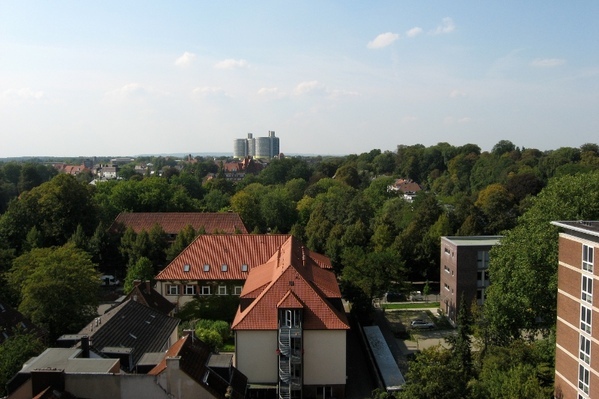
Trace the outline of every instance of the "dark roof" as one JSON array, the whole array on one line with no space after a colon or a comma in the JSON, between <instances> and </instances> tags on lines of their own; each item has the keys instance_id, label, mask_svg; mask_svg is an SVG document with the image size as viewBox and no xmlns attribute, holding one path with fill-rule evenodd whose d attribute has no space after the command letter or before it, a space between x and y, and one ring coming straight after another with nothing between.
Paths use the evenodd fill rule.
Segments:
<instances>
[{"instance_id":1,"label":"dark roof","mask_svg":"<svg viewBox=\"0 0 599 399\"><path fill-rule=\"evenodd\" d=\"M599 237L599 221L586 221L580 220L578 221L555 221L551 222L551 224L565 229L574 231Z\"/></svg>"},{"instance_id":2,"label":"dark roof","mask_svg":"<svg viewBox=\"0 0 599 399\"><path fill-rule=\"evenodd\" d=\"M218 233L232 234L241 233L248 234L248 232L239 214L230 212L214 213L186 212L139 212L135 213L120 213L116 218L111 227L112 232L116 230L120 224L126 228L131 227L137 234L144 230L148 232L157 224L160 225L165 232L170 235L176 235L187 226L190 225L197 231L203 228L207 234Z\"/></svg>"},{"instance_id":3,"label":"dark roof","mask_svg":"<svg viewBox=\"0 0 599 399\"><path fill-rule=\"evenodd\" d=\"M169 344L168 340L179 324L179 320L168 316L136 301L130 299L96 319L78 333L82 335L88 335L90 339L90 345L95 352L102 353L105 349L113 353L130 353L132 362L129 368L133 368L146 352L158 352L166 350Z\"/></svg>"},{"instance_id":4,"label":"dark roof","mask_svg":"<svg viewBox=\"0 0 599 399\"><path fill-rule=\"evenodd\" d=\"M30 321L26 317L6 303L0 300L0 344L4 342L8 338L14 335L17 331L30 332L40 335L41 331Z\"/></svg>"},{"instance_id":5,"label":"dark roof","mask_svg":"<svg viewBox=\"0 0 599 399\"><path fill-rule=\"evenodd\" d=\"M152 287L149 281L140 282L138 281L134 284L136 284L130 293L126 296L125 300L133 299L142 304L164 314L168 315L173 311L176 306L165 298L157 291Z\"/></svg>"},{"instance_id":6,"label":"dark roof","mask_svg":"<svg viewBox=\"0 0 599 399\"><path fill-rule=\"evenodd\" d=\"M227 369L228 379L222 377L222 369L220 373L208 366L213 353L210 347L202 341L196 338L193 340L191 335L187 335L174 344L165 354L163 361L147 374L153 375L157 375L163 372L167 367L166 357L180 357L179 368L205 389L217 398L224 398L228 388L231 387L230 398L237 399L244 399L247 385L247 377L232 366Z\"/></svg>"}]
</instances>

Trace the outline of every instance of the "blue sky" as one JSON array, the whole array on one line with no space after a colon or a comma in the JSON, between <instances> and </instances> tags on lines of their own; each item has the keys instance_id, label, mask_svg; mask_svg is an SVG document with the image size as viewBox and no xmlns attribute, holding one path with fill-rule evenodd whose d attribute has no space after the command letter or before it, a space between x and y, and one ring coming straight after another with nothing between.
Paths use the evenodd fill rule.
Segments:
<instances>
[{"instance_id":1,"label":"blue sky","mask_svg":"<svg viewBox=\"0 0 599 399\"><path fill-rule=\"evenodd\" d=\"M255 138L276 130L283 153L344 154L367 152L375 148L394 151L399 144L429 146L444 141L456 146L472 142L489 151L498 140L511 140L516 146L547 150L599 141L599 2L582 0L571 2L521 1L237 1L53 1L1 0L0 11L0 156L46 156L130 155L160 153L232 152L233 140L254 132Z\"/></svg>"}]
</instances>

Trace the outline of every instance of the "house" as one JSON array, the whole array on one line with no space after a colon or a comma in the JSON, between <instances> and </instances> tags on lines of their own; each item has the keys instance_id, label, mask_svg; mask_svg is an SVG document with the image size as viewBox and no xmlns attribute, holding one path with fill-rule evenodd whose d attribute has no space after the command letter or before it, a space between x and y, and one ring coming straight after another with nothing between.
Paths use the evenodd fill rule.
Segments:
<instances>
[{"instance_id":1,"label":"house","mask_svg":"<svg viewBox=\"0 0 599 399\"><path fill-rule=\"evenodd\" d=\"M34 333L40 336L42 335L42 331L40 330L20 312L14 309L4 301L0 300L0 345L7 339L13 336L19 332L30 333Z\"/></svg>"},{"instance_id":2,"label":"house","mask_svg":"<svg viewBox=\"0 0 599 399\"><path fill-rule=\"evenodd\" d=\"M203 230L209 234L215 233L234 234L247 234L248 232L239 214L231 212L210 213L190 212L125 212L118 214L109 231L119 231L119 229L126 229L130 227L138 234L144 230L148 232L157 224L161 227L170 238L174 239L179 232L189 225L193 227L195 231Z\"/></svg>"},{"instance_id":3,"label":"house","mask_svg":"<svg viewBox=\"0 0 599 399\"><path fill-rule=\"evenodd\" d=\"M392 192L400 192L403 194L403 198L408 202L412 202L417 193L421 191L421 187L417 183L410 179L397 179L393 184L387 187L387 191Z\"/></svg>"},{"instance_id":4,"label":"house","mask_svg":"<svg viewBox=\"0 0 599 399\"><path fill-rule=\"evenodd\" d=\"M594 265L599 246L599 221L556 221L551 224L560 228L559 239L557 298L556 345L555 360L555 398L574 398L585 399L599 397L599 328L599 313L593 291L599 272Z\"/></svg>"},{"instance_id":5,"label":"house","mask_svg":"<svg viewBox=\"0 0 599 399\"><path fill-rule=\"evenodd\" d=\"M120 365L123 370L131 372L135 370L138 363L145 354L151 352L164 352L178 339L177 330L179 319L173 318L140 303L136 298L132 298L96 318L77 334L64 336L59 339L64 345L74 344L78 342L81 336L89 337L91 351L103 357L120 359Z\"/></svg>"},{"instance_id":6,"label":"house","mask_svg":"<svg viewBox=\"0 0 599 399\"><path fill-rule=\"evenodd\" d=\"M132 374L121 372L119 359L108 359L90 356L90 352L82 348L50 348L38 356L28 361L23 368L8 384L9 399L52 398L127 399L132 398L155 399L179 398L222 399L228 398L241 399L245 397L247 378L230 364L232 355L220 355L212 353L207 345L187 334L178 340L166 351L154 354L156 360L148 373Z\"/></svg>"},{"instance_id":7,"label":"house","mask_svg":"<svg viewBox=\"0 0 599 399\"><path fill-rule=\"evenodd\" d=\"M485 292L490 283L488 271L489 263L489 252L492 247L499 244L501 236L442 236L441 240L440 267L440 287L441 307L451 322L455 324L458 312L461 305L462 295L466 306L470 306L475 299L478 305L484 305Z\"/></svg>"},{"instance_id":8,"label":"house","mask_svg":"<svg viewBox=\"0 0 599 399\"><path fill-rule=\"evenodd\" d=\"M164 269L155 278L157 291L177 306L182 306L191 300L197 295L203 296L212 295L240 295L246 279L251 270L268 261L291 236L284 234L261 235L239 234L232 235L200 235L185 249ZM328 269L332 268L330 260L325 256L306 250L306 254L321 267Z\"/></svg>"},{"instance_id":9,"label":"house","mask_svg":"<svg viewBox=\"0 0 599 399\"><path fill-rule=\"evenodd\" d=\"M150 281L143 281L135 280L133 290L123 299L125 301L132 299L148 307L168 316L174 316L175 305L169 301L157 291L152 286Z\"/></svg>"},{"instance_id":10,"label":"house","mask_svg":"<svg viewBox=\"0 0 599 399\"><path fill-rule=\"evenodd\" d=\"M240 305L231 327L235 335L235 365L248 379L251 394L259 394L276 390L281 398L303 397L340 398L345 397L346 371L346 335L349 325L341 300L341 295L336 278L332 270L323 268L310 256L309 252L299 240L290 236L266 262L250 270L247 279L240 296Z\"/></svg>"}]
</instances>

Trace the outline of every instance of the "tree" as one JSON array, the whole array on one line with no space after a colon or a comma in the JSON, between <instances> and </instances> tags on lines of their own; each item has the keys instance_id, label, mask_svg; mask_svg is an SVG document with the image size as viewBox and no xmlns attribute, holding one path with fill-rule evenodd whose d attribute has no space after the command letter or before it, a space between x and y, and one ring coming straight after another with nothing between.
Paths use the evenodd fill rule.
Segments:
<instances>
[{"instance_id":1,"label":"tree","mask_svg":"<svg viewBox=\"0 0 599 399\"><path fill-rule=\"evenodd\" d=\"M194 240L196 236L196 232L192 225L186 225L183 230L178 233L174 241L171 245L166 252L166 261L170 263L174 258L178 255Z\"/></svg>"},{"instance_id":2,"label":"tree","mask_svg":"<svg viewBox=\"0 0 599 399\"><path fill-rule=\"evenodd\" d=\"M143 281L151 281L155 275L154 270L153 264L149 259L145 257L140 257L136 263L132 265L127 268L127 274L124 283L124 292L129 293L134 288L136 280Z\"/></svg>"},{"instance_id":3,"label":"tree","mask_svg":"<svg viewBox=\"0 0 599 399\"><path fill-rule=\"evenodd\" d=\"M538 331L547 333L556 322L558 238L558 230L549 222L560 220L596 220L599 216L599 172L551 179L549 183L532 202L532 206L519 218L517 227L507 231L500 244L491 250L489 271L492 283L488 290L484 310L485 318L488 322L491 342L497 344L505 344L521 337L524 332L528 333L532 339Z\"/></svg>"},{"instance_id":4,"label":"tree","mask_svg":"<svg viewBox=\"0 0 599 399\"><path fill-rule=\"evenodd\" d=\"M40 340L33 334L19 332L5 340L0 346L0 394L8 394L5 390L6 385L11 378L21 369L26 361L32 357L40 354L43 350L44 346Z\"/></svg>"},{"instance_id":5,"label":"tree","mask_svg":"<svg viewBox=\"0 0 599 399\"><path fill-rule=\"evenodd\" d=\"M100 282L99 276L88 254L70 244L60 247L36 248L14 260L12 269L6 274L10 287L18 292L19 304L18 309L34 323L48 331L50 341L57 339L61 334L77 332L90 320L96 315Z\"/></svg>"}]
</instances>

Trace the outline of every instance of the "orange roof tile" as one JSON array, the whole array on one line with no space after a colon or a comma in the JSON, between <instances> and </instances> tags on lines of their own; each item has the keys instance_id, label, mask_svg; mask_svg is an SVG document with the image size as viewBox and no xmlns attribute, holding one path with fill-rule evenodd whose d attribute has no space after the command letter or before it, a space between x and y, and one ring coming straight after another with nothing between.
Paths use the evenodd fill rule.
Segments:
<instances>
[{"instance_id":1,"label":"orange roof tile","mask_svg":"<svg viewBox=\"0 0 599 399\"><path fill-rule=\"evenodd\" d=\"M267 262L277 251L281 245L292 236L281 234L263 235L235 234L233 235L200 235L165 268L154 279L160 281L223 280L246 280L249 271ZM325 267L331 263L326 257L319 255L318 260ZM315 254L307 250L307 255L311 257ZM226 264L226 271L222 266ZM243 265L247 266L244 272Z\"/></svg>"},{"instance_id":2,"label":"orange roof tile","mask_svg":"<svg viewBox=\"0 0 599 399\"><path fill-rule=\"evenodd\" d=\"M178 355L189 335L185 335L173 344L166 352L164 357L161 362L148 372L149 375L158 375L167 368L167 363L166 359L170 357L174 357L178 356Z\"/></svg>"},{"instance_id":3,"label":"orange roof tile","mask_svg":"<svg viewBox=\"0 0 599 399\"><path fill-rule=\"evenodd\" d=\"M278 329L278 315L277 306L282 307L303 308L303 329L350 329L345 313L334 307L330 300L340 299L341 295L335 276L332 271L323 269L311 258L307 255L307 251L298 239L290 237L272 257L268 262L253 270L249 275L240 297L242 300L255 298L245 309L240 308L237 313L232 325L233 330L267 330ZM270 282L266 281L270 275Z\"/></svg>"},{"instance_id":4,"label":"orange roof tile","mask_svg":"<svg viewBox=\"0 0 599 399\"><path fill-rule=\"evenodd\" d=\"M196 230L203 228L208 235L215 232L231 234L238 233L248 234L247 230L240 217L237 213L226 212L218 213L182 212L137 212L133 213L119 213L110 229L116 229L119 224L124 226L125 228L130 227L138 234L143 230L149 232L156 224L160 225L167 234L176 235L187 226L190 225Z\"/></svg>"}]
</instances>

